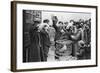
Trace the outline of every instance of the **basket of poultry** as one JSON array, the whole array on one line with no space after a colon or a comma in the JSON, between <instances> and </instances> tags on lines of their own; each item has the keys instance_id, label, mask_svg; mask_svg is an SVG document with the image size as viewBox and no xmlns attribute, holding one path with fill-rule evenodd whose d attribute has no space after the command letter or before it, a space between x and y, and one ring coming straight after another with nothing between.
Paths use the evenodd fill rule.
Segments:
<instances>
[{"instance_id":1,"label":"basket of poultry","mask_svg":"<svg viewBox=\"0 0 100 73\"><path fill-rule=\"evenodd\" d=\"M72 55L72 45L73 41L64 39L62 40L58 40L57 39L56 44L55 48L56 47L55 53L55 57L56 59L61 61L74 60L77 58L73 57L72 57L71 53Z\"/></svg>"}]
</instances>

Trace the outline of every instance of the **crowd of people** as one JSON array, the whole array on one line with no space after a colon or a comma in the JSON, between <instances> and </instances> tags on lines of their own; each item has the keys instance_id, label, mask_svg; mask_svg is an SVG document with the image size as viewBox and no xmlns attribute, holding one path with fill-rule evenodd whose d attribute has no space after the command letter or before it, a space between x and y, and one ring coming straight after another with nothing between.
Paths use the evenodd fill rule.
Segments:
<instances>
[{"instance_id":1,"label":"crowd of people","mask_svg":"<svg viewBox=\"0 0 100 73\"><path fill-rule=\"evenodd\" d=\"M31 45L29 58L29 62L34 62L47 61L51 60L52 61L71 60L75 60L90 59L91 57L91 19L86 20L80 19L77 21L72 20L68 21L66 19L65 23L64 21L60 21L57 16L52 16L51 18L52 24L51 24L49 19L44 19L42 23L40 22L42 21L40 21L36 19L36 21L34 18L34 23L30 29L30 35Z\"/></svg>"}]
</instances>

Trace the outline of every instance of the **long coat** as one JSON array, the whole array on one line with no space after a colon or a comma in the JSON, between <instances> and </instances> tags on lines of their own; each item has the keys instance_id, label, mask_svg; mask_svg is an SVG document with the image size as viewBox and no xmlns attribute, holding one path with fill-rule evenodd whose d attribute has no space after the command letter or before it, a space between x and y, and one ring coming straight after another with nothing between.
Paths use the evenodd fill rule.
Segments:
<instances>
[{"instance_id":1,"label":"long coat","mask_svg":"<svg viewBox=\"0 0 100 73\"><path fill-rule=\"evenodd\" d=\"M48 54L50 45L50 39L48 34L45 30L41 30L43 31L40 31L41 37L41 49L43 54L42 59L42 61L47 61Z\"/></svg>"},{"instance_id":2,"label":"long coat","mask_svg":"<svg viewBox=\"0 0 100 73\"><path fill-rule=\"evenodd\" d=\"M39 33L37 27L31 27L30 31L30 35L31 45L29 52L29 62L34 62L47 61L47 55L49 50L50 42L48 35L45 31L40 31Z\"/></svg>"},{"instance_id":3,"label":"long coat","mask_svg":"<svg viewBox=\"0 0 100 73\"><path fill-rule=\"evenodd\" d=\"M41 55L42 57L41 53L42 55L40 48L39 41L40 43L39 39L40 40L39 38L40 34L38 31L37 27L33 26L30 28L30 33L29 31L30 35L30 42L31 40L30 48L28 53L29 53L28 57L28 61L31 62L37 62L41 61Z\"/></svg>"}]
</instances>

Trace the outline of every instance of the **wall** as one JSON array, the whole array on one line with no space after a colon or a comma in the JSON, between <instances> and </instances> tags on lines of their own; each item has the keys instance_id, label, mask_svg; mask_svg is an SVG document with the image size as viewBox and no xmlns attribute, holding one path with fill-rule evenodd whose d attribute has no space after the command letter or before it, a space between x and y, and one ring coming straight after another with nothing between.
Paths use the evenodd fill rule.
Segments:
<instances>
[{"instance_id":1,"label":"wall","mask_svg":"<svg viewBox=\"0 0 100 73\"><path fill-rule=\"evenodd\" d=\"M11 35L10 28L11 30L10 25L10 7L11 9L10 5L10 1L12 0L0 0L0 73L12 73L10 70L10 33ZM100 71L100 65L98 67L86 68L69 69L54 70L52 70L48 71L50 70L44 71L35 71L34 73L41 73L41 72L44 73L54 73L52 72L56 73L54 72L58 73L56 72L61 73L88 73L86 72L95 73L99 73ZM32 0L30 1L44 2L59 3L75 4L90 5L96 5L100 8L100 1L98 0ZM98 52L100 52L99 46L100 48L99 44L98 45ZM100 24L99 26L100 20L98 23L98 28L100 28ZM100 34L98 32L98 37L99 37L100 37ZM25 72L28 73L33 73L31 70L31 72ZM99 42L100 38L99 38L98 39L98 44ZM100 57L97 59L100 61ZM97 11L99 11L98 14L100 11L100 9ZM100 31L100 29L97 30ZM99 56L100 54L100 53L98 54ZM99 20L100 18L98 18L98 19ZM99 16L99 14L97 15ZM98 63L100 64L100 62ZM23 73L22 71L21 73Z\"/></svg>"}]
</instances>

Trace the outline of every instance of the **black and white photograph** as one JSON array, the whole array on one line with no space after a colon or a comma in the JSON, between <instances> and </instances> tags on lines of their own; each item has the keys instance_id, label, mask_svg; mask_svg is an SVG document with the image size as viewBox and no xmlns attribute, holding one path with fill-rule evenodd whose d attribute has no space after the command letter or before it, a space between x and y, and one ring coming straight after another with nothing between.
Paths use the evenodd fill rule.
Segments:
<instances>
[{"instance_id":1,"label":"black and white photograph","mask_svg":"<svg viewBox=\"0 0 100 73\"><path fill-rule=\"evenodd\" d=\"M25 2L13 1L12 4L12 6L11 29L11 70L16 72L17 71L27 71L42 70L61 69L73 68L92 67L96 67L97 65L97 6L80 5L64 4L51 3L31 2Z\"/></svg>"},{"instance_id":2,"label":"black and white photograph","mask_svg":"<svg viewBox=\"0 0 100 73\"><path fill-rule=\"evenodd\" d=\"M84 60L91 59L91 13L83 12L64 12L54 11L30 10L23 10L23 45L23 62L41 62L58 61L62 61L79 60Z\"/></svg>"}]
</instances>

